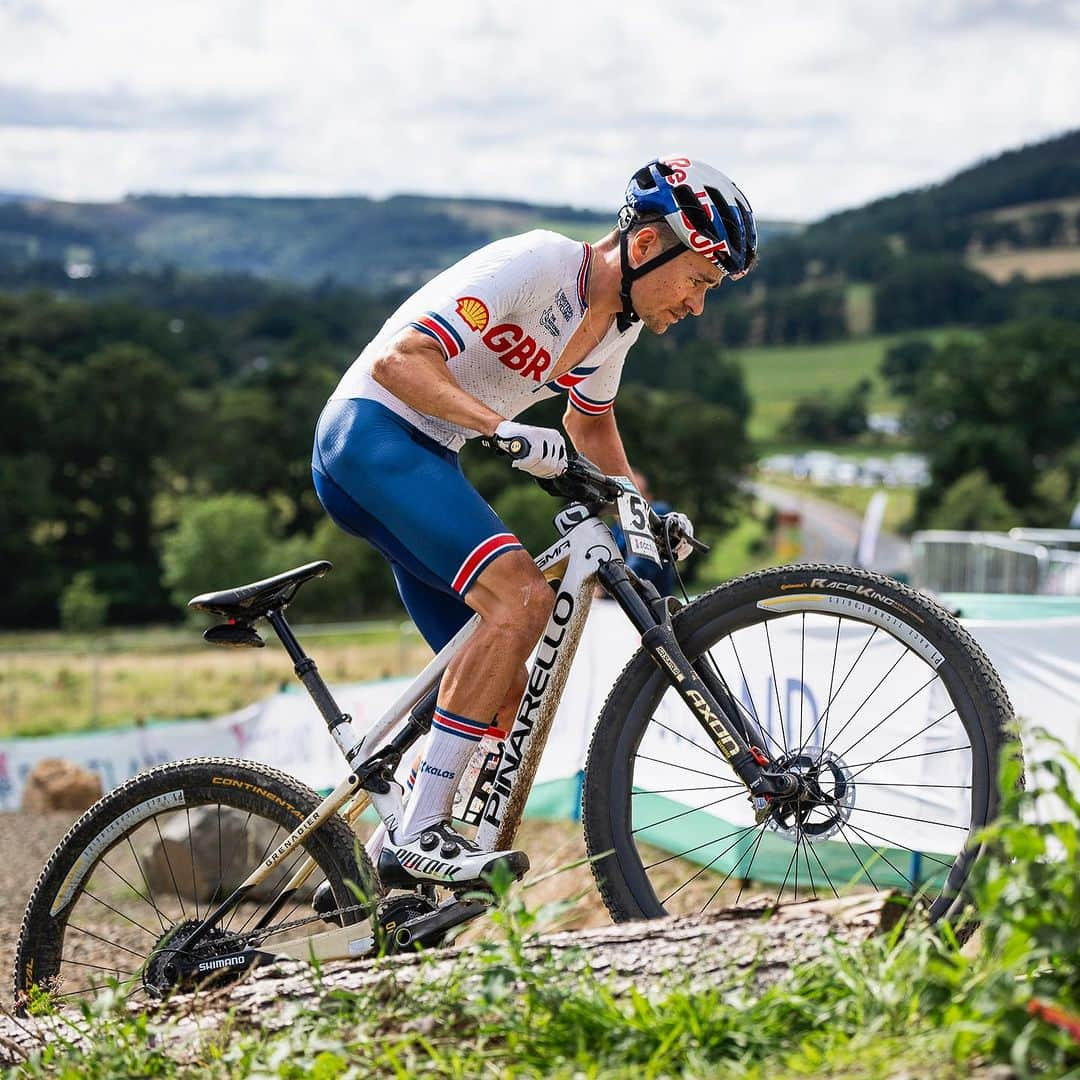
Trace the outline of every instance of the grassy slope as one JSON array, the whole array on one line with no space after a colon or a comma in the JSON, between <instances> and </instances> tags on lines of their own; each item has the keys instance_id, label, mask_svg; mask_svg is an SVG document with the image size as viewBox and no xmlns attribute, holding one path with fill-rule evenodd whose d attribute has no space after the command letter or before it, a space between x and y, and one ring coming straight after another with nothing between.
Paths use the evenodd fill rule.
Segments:
<instances>
[{"instance_id":1,"label":"grassy slope","mask_svg":"<svg viewBox=\"0 0 1080 1080\"><path fill-rule=\"evenodd\" d=\"M937 344L951 336L971 332L945 328L914 335L884 335L818 345L757 347L733 351L732 358L742 366L754 405L749 424L751 437L758 441L776 442L780 429L796 401L801 397L842 392L867 377L874 384L869 406L875 411L897 413L901 407L879 376L880 364L889 346L906 336L925 336Z\"/></svg>"}]
</instances>

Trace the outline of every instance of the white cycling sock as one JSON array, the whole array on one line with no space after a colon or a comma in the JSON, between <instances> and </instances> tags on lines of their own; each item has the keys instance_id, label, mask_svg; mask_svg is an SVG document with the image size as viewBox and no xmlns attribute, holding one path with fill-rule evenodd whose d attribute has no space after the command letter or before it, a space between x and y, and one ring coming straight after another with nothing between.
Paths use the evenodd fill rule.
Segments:
<instances>
[{"instance_id":1,"label":"white cycling sock","mask_svg":"<svg viewBox=\"0 0 1080 1080\"><path fill-rule=\"evenodd\" d=\"M416 784L405 810L402 825L394 839L400 843L413 840L428 826L451 818L454 794L463 771L482 737L489 728L489 723L475 721L437 707L422 762L417 773Z\"/></svg>"}]
</instances>

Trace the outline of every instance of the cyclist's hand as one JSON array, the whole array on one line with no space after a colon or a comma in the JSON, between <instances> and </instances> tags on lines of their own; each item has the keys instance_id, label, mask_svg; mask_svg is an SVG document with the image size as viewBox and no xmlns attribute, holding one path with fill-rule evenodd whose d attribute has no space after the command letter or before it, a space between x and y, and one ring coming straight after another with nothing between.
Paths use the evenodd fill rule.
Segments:
<instances>
[{"instance_id":1,"label":"cyclist's hand","mask_svg":"<svg viewBox=\"0 0 1080 1080\"><path fill-rule=\"evenodd\" d=\"M694 549L692 542L694 535L694 528L690 519L684 514L677 512L672 512L662 516L661 520L672 553L676 560L682 560L689 556Z\"/></svg>"},{"instance_id":2,"label":"cyclist's hand","mask_svg":"<svg viewBox=\"0 0 1080 1080\"><path fill-rule=\"evenodd\" d=\"M541 479L550 479L561 475L566 469L566 447L563 435L553 429L520 424L505 419L496 428L495 435L500 447L514 458L513 466Z\"/></svg>"}]
</instances>

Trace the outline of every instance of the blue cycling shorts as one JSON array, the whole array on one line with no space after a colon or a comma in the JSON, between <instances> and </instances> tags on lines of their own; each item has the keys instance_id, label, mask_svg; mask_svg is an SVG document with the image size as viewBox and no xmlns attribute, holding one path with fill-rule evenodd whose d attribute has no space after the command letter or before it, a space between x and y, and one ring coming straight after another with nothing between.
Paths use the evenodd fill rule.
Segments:
<instances>
[{"instance_id":1,"label":"blue cycling shorts","mask_svg":"<svg viewBox=\"0 0 1080 1080\"><path fill-rule=\"evenodd\" d=\"M330 400L317 424L312 463L314 486L322 504L339 528L368 541L390 560L401 598L414 622L431 647L438 652L474 613L462 600L484 569L503 553L523 547L462 473L457 454L438 444L379 403L364 399Z\"/></svg>"}]
</instances>

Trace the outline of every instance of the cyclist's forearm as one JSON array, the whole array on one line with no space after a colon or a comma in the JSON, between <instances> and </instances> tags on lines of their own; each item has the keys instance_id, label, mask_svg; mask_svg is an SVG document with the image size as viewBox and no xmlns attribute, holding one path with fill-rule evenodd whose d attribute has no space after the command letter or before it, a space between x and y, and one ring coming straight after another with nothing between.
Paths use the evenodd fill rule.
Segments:
<instances>
[{"instance_id":1,"label":"cyclist's forearm","mask_svg":"<svg viewBox=\"0 0 1080 1080\"><path fill-rule=\"evenodd\" d=\"M586 416L569 407L563 419L563 425L576 450L592 461L596 466L609 475L629 476L631 470L615 420L613 410L596 417Z\"/></svg>"},{"instance_id":2,"label":"cyclist's forearm","mask_svg":"<svg viewBox=\"0 0 1080 1080\"><path fill-rule=\"evenodd\" d=\"M394 344L374 362L371 372L374 380L403 402L419 412L449 421L485 435L491 435L504 418L471 395L460 386L449 371L442 353L434 346L410 342Z\"/></svg>"}]
</instances>

